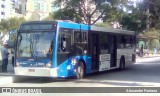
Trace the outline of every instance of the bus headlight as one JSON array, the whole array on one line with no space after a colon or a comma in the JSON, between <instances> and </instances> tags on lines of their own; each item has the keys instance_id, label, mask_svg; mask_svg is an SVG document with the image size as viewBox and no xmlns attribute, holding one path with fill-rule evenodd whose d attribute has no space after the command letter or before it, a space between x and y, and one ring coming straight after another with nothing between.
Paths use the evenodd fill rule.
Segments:
<instances>
[{"instance_id":1,"label":"bus headlight","mask_svg":"<svg viewBox=\"0 0 160 96\"><path fill-rule=\"evenodd\" d=\"M51 61L47 63L45 67L48 68L52 67L51 66Z\"/></svg>"},{"instance_id":2,"label":"bus headlight","mask_svg":"<svg viewBox=\"0 0 160 96\"><path fill-rule=\"evenodd\" d=\"M19 67L20 67L20 65L17 61L16 66Z\"/></svg>"}]
</instances>

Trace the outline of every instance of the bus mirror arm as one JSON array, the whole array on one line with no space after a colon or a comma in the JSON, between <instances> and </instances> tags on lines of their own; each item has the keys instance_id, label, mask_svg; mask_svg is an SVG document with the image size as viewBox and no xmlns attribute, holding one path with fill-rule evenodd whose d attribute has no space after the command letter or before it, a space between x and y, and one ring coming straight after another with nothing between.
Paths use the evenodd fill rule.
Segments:
<instances>
[{"instance_id":1,"label":"bus mirror arm","mask_svg":"<svg viewBox=\"0 0 160 96\"><path fill-rule=\"evenodd\" d=\"M51 53L47 53L47 57L51 57L52 55L52 51Z\"/></svg>"}]
</instances>

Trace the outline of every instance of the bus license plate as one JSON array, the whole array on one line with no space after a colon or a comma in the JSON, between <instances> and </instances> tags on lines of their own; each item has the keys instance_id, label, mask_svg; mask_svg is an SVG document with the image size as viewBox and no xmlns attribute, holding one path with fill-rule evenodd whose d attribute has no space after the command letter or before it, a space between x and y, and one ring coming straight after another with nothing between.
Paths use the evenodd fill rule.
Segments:
<instances>
[{"instance_id":1,"label":"bus license plate","mask_svg":"<svg viewBox=\"0 0 160 96\"><path fill-rule=\"evenodd\" d=\"M28 69L29 72L35 72L35 69Z\"/></svg>"}]
</instances>

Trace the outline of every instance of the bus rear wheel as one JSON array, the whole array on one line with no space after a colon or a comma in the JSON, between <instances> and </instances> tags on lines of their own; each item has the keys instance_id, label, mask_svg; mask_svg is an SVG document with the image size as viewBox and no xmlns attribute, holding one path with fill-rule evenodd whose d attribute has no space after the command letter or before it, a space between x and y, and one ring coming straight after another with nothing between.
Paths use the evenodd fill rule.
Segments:
<instances>
[{"instance_id":1,"label":"bus rear wheel","mask_svg":"<svg viewBox=\"0 0 160 96\"><path fill-rule=\"evenodd\" d=\"M84 76L84 66L82 61L79 61L79 62L76 69L76 75L77 79L82 79Z\"/></svg>"}]
</instances>

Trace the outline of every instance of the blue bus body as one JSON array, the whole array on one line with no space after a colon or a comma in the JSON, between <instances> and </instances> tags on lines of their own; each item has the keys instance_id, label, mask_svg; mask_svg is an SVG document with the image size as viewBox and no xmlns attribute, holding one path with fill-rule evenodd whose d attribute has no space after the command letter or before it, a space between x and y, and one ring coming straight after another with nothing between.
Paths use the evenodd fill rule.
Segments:
<instances>
[{"instance_id":1,"label":"blue bus body","mask_svg":"<svg viewBox=\"0 0 160 96\"><path fill-rule=\"evenodd\" d=\"M70 22L56 21L35 21L33 22L28 22L21 25L18 32L17 37L16 48L15 67L14 67L16 75L31 76L54 77L67 77L76 76L77 74L77 66L79 66L79 62L82 62L83 64L84 71L84 75L96 72L108 70L116 68L120 68L120 64L118 64L123 58L124 54L122 54L119 58L117 53L116 54L116 59L110 54L112 54L111 50L113 50L108 46L113 45L108 41L113 40L109 37L113 34L109 31L103 33L103 30L99 31L94 29L96 27L83 24L79 24ZM92 41L100 42L101 41L99 36L102 34L106 34L110 39L107 39L108 43L107 47L108 51L102 50L101 50L101 46L97 43L95 44L94 45ZM46 49L50 48L50 46L52 51L50 55L49 56L46 50ZM133 55L128 60L132 59L131 62L134 61L134 52L133 52L129 55ZM113 35L116 37L118 33L120 30L116 30L116 31ZM128 35L134 38L135 38L135 34L134 33L132 34L127 34L128 37ZM127 33L123 32L119 34L125 35ZM118 47L112 51L116 50L116 52L118 52ZM78 47L73 47L74 44L78 45ZM129 49L130 50L134 50L134 47ZM95 49L94 50L94 46L100 46L100 47L95 47ZM99 50L103 51L104 52L97 51ZM107 65L101 65L105 63ZM111 66L111 62L113 66L112 68ZM91 40L90 37L93 36ZM113 63L116 63L116 65L114 64ZM78 49L75 48L80 48Z\"/></svg>"}]
</instances>

